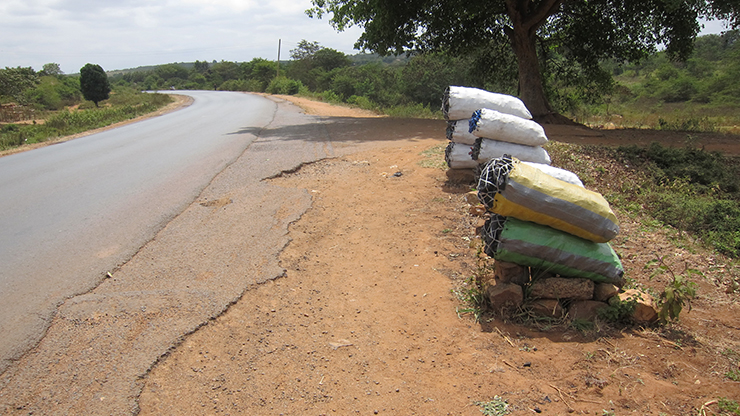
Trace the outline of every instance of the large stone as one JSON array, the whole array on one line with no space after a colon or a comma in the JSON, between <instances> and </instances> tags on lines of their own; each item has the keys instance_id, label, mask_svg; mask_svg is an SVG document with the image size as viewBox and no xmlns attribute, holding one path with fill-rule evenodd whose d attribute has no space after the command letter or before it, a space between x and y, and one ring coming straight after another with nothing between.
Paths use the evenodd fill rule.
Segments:
<instances>
[{"instance_id":1,"label":"large stone","mask_svg":"<svg viewBox=\"0 0 740 416\"><path fill-rule=\"evenodd\" d=\"M494 266L494 273L496 280L497 280L503 283L514 283L519 285L523 285L529 282L530 278L529 271L529 267L523 266L513 263L499 261L495 261Z\"/></svg>"},{"instance_id":2,"label":"large stone","mask_svg":"<svg viewBox=\"0 0 740 416\"><path fill-rule=\"evenodd\" d=\"M486 214L487 211L485 207L481 204L477 205L474 205L469 208L469 213L474 216L478 216L480 217Z\"/></svg>"},{"instance_id":3,"label":"large stone","mask_svg":"<svg viewBox=\"0 0 740 416\"><path fill-rule=\"evenodd\" d=\"M619 293L619 288L613 284L605 283L596 283L595 286L593 299L597 301L606 302L611 298L615 296Z\"/></svg>"},{"instance_id":4,"label":"large stone","mask_svg":"<svg viewBox=\"0 0 740 416\"><path fill-rule=\"evenodd\" d=\"M536 281L531 285L530 297L534 298L559 299L588 300L593 299L594 289L594 282L588 279L572 278L548 278Z\"/></svg>"},{"instance_id":5,"label":"large stone","mask_svg":"<svg viewBox=\"0 0 740 416\"><path fill-rule=\"evenodd\" d=\"M487 294L493 308L496 311L504 309L515 309L521 306L523 302L523 291L521 286L511 283L504 283L498 282L494 285L487 286Z\"/></svg>"},{"instance_id":6,"label":"large stone","mask_svg":"<svg viewBox=\"0 0 740 416\"><path fill-rule=\"evenodd\" d=\"M568 312L570 318L574 320L579 319L593 321L598 315L598 310L609 307L607 303L591 300L574 301L570 306Z\"/></svg>"},{"instance_id":7,"label":"large stone","mask_svg":"<svg viewBox=\"0 0 740 416\"><path fill-rule=\"evenodd\" d=\"M476 191L469 191L465 196L466 202L471 205L475 206L476 205L481 204L480 200L478 198L478 192Z\"/></svg>"},{"instance_id":8,"label":"large stone","mask_svg":"<svg viewBox=\"0 0 740 416\"><path fill-rule=\"evenodd\" d=\"M558 300L554 299L539 299L531 302L530 304L532 313L536 314L538 316L554 318L559 318L563 317L565 313L564 309Z\"/></svg>"},{"instance_id":9,"label":"large stone","mask_svg":"<svg viewBox=\"0 0 740 416\"><path fill-rule=\"evenodd\" d=\"M618 295L619 300L623 302L633 300L636 302L635 308L632 317L635 322L642 323L649 323L657 321L658 317L658 311L655 303L650 295L636 289L630 289Z\"/></svg>"}]
</instances>

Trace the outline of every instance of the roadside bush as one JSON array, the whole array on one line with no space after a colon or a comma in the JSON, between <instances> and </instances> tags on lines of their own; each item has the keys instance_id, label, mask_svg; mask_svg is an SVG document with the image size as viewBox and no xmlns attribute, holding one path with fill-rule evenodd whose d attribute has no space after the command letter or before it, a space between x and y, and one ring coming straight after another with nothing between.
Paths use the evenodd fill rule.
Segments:
<instances>
[{"instance_id":1,"label":"roadside bush","mask_svg":"<svg viewBox=\"0 0 740 416\"><path fill-rule=\"evenodd\" d=\"M266 90L267 93L274 94L294 95L298 93L301 86L301 82L283 77L279 77L281 78L276 78L271 81Z\"/></svg>"},{"instance_id":2,"label":"roadside bush","mask_svg":"<svg viewBox=\"0 0 740 416\"><path fill-rule=\"evenodd\" d=\"M717 153L711 153L697 148L667 148L653 142L647 149L629 148L619 148L618 152L629 160L631 164L650 174L653 182L642 189L641 196L645 208L654 218L677 229L681 232L689 232L699 237L708 245L723 253L733 257L740 257L740 182L738 168L732 161Z\"/></svg>"},{"instance_id":3,"label":"roadside bush","mask_svg":"<svg viewBox=\"0 0 740 416\"><path fill-rule=\"evenodd\" d=\"M406 105L401 105L385 108L384 112L391 117L404 118L438 119L442 118L441 110L434 111L428 106L421 104L410 104Z\"/></svg>"},{"instance_id":4,"label":"roadside bush","mask_svg":"<svg viewBox=\"0 0 740 416\"><path fill-rule=\"evenodd\" d=\"M726 193L733 194L740 192L740 181L738 169L726 158L717 152L710 152L690 146L685 148L675 148L662 146L658 143L651 143L646 149L635 146L617 148L619 153L637 165L652 164L646 167L651 173L655 182L660 183L672 182L678 179L686 179L696 190L703 192L715 187Z\"/></svg>"},{"instance_id":5,"label":"roadside bush","mask_svg":"<svg viewBox=\"0 0 740 416\"><path fill-rule=\"evenodd\" d=\"M40 83L33 88L29 89L24 92L24 101L39 108L47 110L58 110L64 107L79 103L82 99L78 79L71 77L44 76L40 78Z\"/></svg>"},{"instance_id":6,"label":"roadside bush","mask_svg":"<svg viewBox=\"0 0 740 416\"><path fill-rule=\"evenodd\" d=\"M218 86L217 90L222 91L241 91L258 92L262 92L261 83L257 82L250 82L250 80L235 80L231 79L233 80L228 80L222 83Z\"/></svg>"},{"instance_id":7,"label":"roadside bush","mask_svg":"<svg viewBox=\"0 0 740 416\"><path fill-rule=\"evenodd\" d=\"M108 100L109 106L72 111L66 110L60 111L47 118L43 124L19 125L7 125L0 129L0 149L4 150L27 143L36 143L45 141L51 138L73 134L109 125L121 121L127 120L153 111L171 102L171 98L167 95L136 92L129 89L121 89Z\"/></svg>"},{"instance_id":8,"label":"roadside bush","mask_svg":"<svg viewBox=\"0 0 740 416\"><path fill-rule=\"evenodd\" d=\"M662 84L657 94L658 97L666 102L681 102L690 100L698 91L694 81L688 77L683 76L676 79L671 80Z\"/></svg>"},{"instance_id":9,"label":"roadside bush","mask_svg":"<svg viewBox=\"0 0 740 416\"><path fill-rule=\"evenodd\" d=\"M333 91L331 90L327 90L317 95L317 97L323 101L331 103L337 103L342 102L341 98Z\"/></svg>"},{"instance_id":10,"label":"roadside bush","mask_svg":"<svg viewBox=\"0 0 740 416\"><path fill-rule=\"evenodd\" d=\"M347 99L347 103L351 104L363 109L370 110L375 110L377 106L369 99L363 96L352 95Z\"/></svg>"},{"instance_id":11,"label":"roadside bush","mask_svg":"<svg viewBox=\"0 0 740 416\"><path fill-rule=\"evenodd\" d=\"M21 131L18 125L12 124L8 124L0 127L0 150L4 150L19 146L25 143L25 135Z\"/></svg>"}]
</instances>

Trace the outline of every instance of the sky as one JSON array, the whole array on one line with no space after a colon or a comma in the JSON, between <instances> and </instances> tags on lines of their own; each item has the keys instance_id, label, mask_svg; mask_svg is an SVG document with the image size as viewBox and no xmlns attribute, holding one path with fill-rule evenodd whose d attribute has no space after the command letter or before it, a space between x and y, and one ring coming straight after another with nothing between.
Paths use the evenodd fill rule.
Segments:
<instances>
[{"instance_id":1,"label":"sky","mask_svg":"<svg viewBox=\"0 0 740 416\"><path fill-rule=\"evenodd\" d=\"M86 63L98 64L108 71L177 62L184 62L221 60L243 62L257 57L272 60L277 60L279 39L281 42L281 60L289 60L289 53L301 40L316 41L323 46L349 54L359 53L352 47L361 33L361 28L353 27L344 32L336 32L325 19L310 18L303 12L311 6L310 0L12 0L0 0L0 67L32 67L38 71L47 63L58 63L65 74L77 73ZM725 29L720 22L705 22L705 33L718 33Z\"/></svg>"},{"instance_id":2,"label":"sky","mask_svg":"<svg viewBox=\"0 0 740 416\"><path fill-rule=\"evenodd\" d=\"M301 40L316 41L322 46L350 54L359 53L353 47L362 30L354 27L342 33L332 28L327 19L310 18L303 12L311 6L310 0L14 0L0 0L0 68L23 66L41 70L45 63L58 63L65 74L77 73L86 63L100 64L106 71L175 62L212 61L248 61L256 57L277 60L279 39L281 42L280 60L289 60L289 53Z\"/></svg>"}]
</instances>

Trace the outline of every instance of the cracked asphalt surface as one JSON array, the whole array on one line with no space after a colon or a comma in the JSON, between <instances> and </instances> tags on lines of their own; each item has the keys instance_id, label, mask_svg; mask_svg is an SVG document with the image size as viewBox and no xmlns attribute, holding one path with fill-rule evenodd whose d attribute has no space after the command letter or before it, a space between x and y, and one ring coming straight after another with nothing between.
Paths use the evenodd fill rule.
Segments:
<instances>
[{"instance_id":1,"label":"cracked asphalt surface","mask_svg":"<svg viewBox=\"0 0 740 416\"><path fill-rule=\"evenodd\" d=\"M272 122L263 129L248 130L257 137L238 159L221 171L192 203L163 228L130 259L92 290L66 300L56 311L41 341L7 368L0 378L0 408L4 414L132 414L138 411L137 399L142 389L142 377L186 336L220 315L250 287L283 275L276 258L288 241L287 227L308 209L311 199L307 190L282 188L262 181L307 163L348 151L362 140L356 137L342 137L339 151L321 118L304 114L291 104L275 98L277 108Z\"/></svg>"}]
</instances>

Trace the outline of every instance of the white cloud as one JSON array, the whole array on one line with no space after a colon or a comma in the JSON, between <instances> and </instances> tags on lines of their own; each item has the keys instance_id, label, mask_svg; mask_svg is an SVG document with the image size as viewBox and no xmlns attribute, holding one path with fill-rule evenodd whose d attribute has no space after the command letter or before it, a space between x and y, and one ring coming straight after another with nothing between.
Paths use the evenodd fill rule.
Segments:
<instances>
[{"instance_id":1,"label":"white cloud","mask_svg":"<svg viewBox=\"0 0 740 416\"><path fill-rule=\"evenodd\" d=\"M278 39L282 39L282 60L287 58L289 49L294 48L301 39L318 42L325 46L347 53L355 53L352 46L361 32L358 28L341 33L334 31L326 20L309 19L303 11L311 6L310 0L289 1L237 0L3 0L0 4L0 66L31 66L38 70L44 63L57 62L66 73L74 73L87 62L97 63L109 70L164 63L203 60L247 61L259 57L276 60Z\"/></svg>"}]
</instances>

